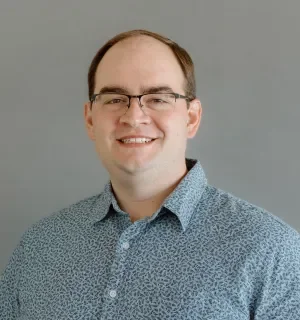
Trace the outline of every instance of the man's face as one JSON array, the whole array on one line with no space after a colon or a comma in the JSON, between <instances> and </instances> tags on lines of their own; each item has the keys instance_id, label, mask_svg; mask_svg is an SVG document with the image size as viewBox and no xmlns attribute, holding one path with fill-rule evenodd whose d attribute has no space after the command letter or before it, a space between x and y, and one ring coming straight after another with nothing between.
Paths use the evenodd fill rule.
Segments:
<instances>
[{"instance_id":1,"label":"man's face","mask_svg":"<svg viewBox=\"0 0 300 320\"><path fill-rule=\"evenodd\" d=\"M85 104L85 119L89 137L94 140L97 152L103 164L111 174L118 174L119 170L134 174L145 170L156 169L160 171L184 163L187 138L191 138L195 135L198 128L201 116L201 106L199 100L193 100L188 111L186 100L177 98L174 108L168 112L146 114L139 106L138 99L132 98L129 109L123 113L110 112L94 103L91 110L89 102ZM113 87L121 88L131 95L143 94L150 87L168 86L176 93L184 95L184 76L180 66L170 48L164 44L150 37L142 36L137 38L130 38L116 44L107 52L98 66L95 78L95 88L94 93L98 93L104 87ZM127 136L152 137L153 142L140 144L124 144L118 140Z\"/></svg>"}]
</instances>

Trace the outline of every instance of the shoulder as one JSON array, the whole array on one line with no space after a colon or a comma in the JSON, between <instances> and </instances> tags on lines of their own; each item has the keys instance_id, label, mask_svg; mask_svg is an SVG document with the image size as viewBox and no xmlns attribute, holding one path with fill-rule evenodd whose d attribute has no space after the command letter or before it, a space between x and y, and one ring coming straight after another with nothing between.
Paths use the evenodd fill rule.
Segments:
<instances>
[{"instance_id":1,"label":"shoulder","mask_svg":"<svg viewBox=\"0 0 300 320\"><path fill-rule=\"evenodd\" d=\"M80 229L86 222L93 207L95 202L102 196L100 194L85 198L62 209L58 211L52 213L42 218L30 226L24 233L21 240L25 244L31 243L38 238L49 238L57 236L66 232L73 232Z\"/></svg>"},{"instance_id":2,"label":"shoulder","mask_svg":"<svg viewBox=\"0 0 300 320\"><path fill-rule=\"evenodd\" d=\"M269 245L278 245L282 244L289 245L296 244L300 251L300 234L291 226L282 219L267 210L249 202L223 190L208 185L203 196L202 204L205 203L208 220L214 225L219 225L224 237L238 237L240 241L247 241Z\"/></svg>"}]
</instances>

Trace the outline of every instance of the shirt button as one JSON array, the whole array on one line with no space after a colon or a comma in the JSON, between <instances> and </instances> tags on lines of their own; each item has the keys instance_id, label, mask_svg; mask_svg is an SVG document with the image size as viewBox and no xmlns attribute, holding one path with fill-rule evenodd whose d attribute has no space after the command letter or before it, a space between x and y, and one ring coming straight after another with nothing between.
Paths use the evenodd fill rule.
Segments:
<instances>
[{"instance_id":1,"label":"shirt button","mask_svg":"<svg viewBox=\"0 0 300 320\"><path fill-rule=\"evenodd\" d=\"M129 243L128 242L124 242L122 245L122 248L127 250L129 247Z\"/></svg>"},{"instance_id":2,"label":"shirt button","mask_svg":"<svg viewBox=\"0 0 300 320\"><path fill-rule=\"evenodd\" d=\"M115 298L117 294L116 291L117 290L111 290L109 293L110 297Z\"/></svg>"}]
</instances>

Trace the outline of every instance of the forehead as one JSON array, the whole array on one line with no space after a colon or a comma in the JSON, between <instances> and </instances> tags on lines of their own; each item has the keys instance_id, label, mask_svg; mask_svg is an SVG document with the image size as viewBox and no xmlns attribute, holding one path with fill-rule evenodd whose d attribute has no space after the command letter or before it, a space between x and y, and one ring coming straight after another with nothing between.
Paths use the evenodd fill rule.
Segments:
<instances>
[{"instance_id":1,"label":"forehead","mask_svg":"<svg viewBox=\"0 0 300 320\"><path fill-rule=\"evenodd\" d=\"M177 59L171 49L163 43L153 38L146 36L141 36L124 40L118 43L108 50L99 64L95 76L95 90L98 91L104 86L117 85L127 88L135 94L140 93L140 88L145 87L164 85L169 85L172 89L183 93L184 83L184 75Z\"/></svg>"}]
</instances>

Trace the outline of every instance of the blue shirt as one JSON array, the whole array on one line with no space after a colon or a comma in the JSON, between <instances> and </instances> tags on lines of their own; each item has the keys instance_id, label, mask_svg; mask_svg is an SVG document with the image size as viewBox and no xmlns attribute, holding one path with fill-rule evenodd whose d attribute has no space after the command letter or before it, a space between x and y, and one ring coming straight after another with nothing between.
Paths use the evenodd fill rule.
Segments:
<instances>
[{"instance_id":1,"label":"blue shirt","mask_svg":"<svg viewBox=\"0 0 300 320\"><path fill-rule=\"evenodd\" d=\"M300 319L300 235L294 229L272 214L232 195L207 184L207 180L199 162L187 158L188 173L158 211L151 216L132 223L128 215L119 208L109 182L101 194L85 199L39 221L25 232L13 254L1 280L0 293L0 320L16 319L31 320L104 319L187 320L191 319L212 320L257 320L276 319L293 320Z\"/></svg>"}]
</instances>

